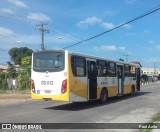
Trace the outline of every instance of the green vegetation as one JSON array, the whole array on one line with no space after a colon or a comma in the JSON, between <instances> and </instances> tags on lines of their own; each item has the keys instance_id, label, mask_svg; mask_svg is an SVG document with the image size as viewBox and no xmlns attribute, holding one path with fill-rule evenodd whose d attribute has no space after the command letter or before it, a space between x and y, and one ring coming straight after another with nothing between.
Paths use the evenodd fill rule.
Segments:
<instances>
[{"instance_id":1,"label":"green vegetation","mask_svg":"<svg viewBox=\"0 0 160 132\"><path fill-rule=\"evenodd\" d=\"M11 60L13 61L15 65L19 65L17 64L21 65L22 58L29 56L31 56L33 52L33 50L26 47L23 47L19 48L11 48L8 53L9 53L10 57L11 55Z\"/></svg>"},{"instance_id":2,"label":"green vegetation","mask_svg":"<svg viewBox=\"0 0 160 132\"><path fill-rule=\"evenodd\" d=\"M148 123L145 124L149 125L149 123L152 127L155 123L160 122L160 113L157 113L157 114L153 116L152 120ZM141 129L141 132L152 132L152 128L148 129Z\"/></svg>"},{"instance_id":3,"label":"green vegetation","mask_svg":"<svg viewBox=\"0 0 160 132\"><path fill-rule=\"evenodd\" d=\"M19 89L23 90L27 88L30 88L31 82L30 83L31 77L30 79L31 73L31 58L32 60L31 56L27 56L21 59L23 60L21 60L22 68L25 70L20 71L17 78L18 78L18 80L20 84L19 85Z\"/></svg>"},{"instance_id":4,"label":"green vegetation","mask_svg":"<svg viewBox=\"0 0 160 132\"><path fill-rule=\"evenodd\" d=\"M160 122L160 113L158 113L153 117L152 122Z\"/></svg>"},{"instance_id":5,"label":"green vegetation","mask_svg":"<svg viewBox=\"0 0 160 132\"><path fill-rule=\"evenodd\" d=\"M7 78L16 78L17 74L16 70L14 66L13 64L12 66L12 64L8 62L8 67L7 72L6 76L7 74Z\"/></svg>"},{"instance_id":6,"label":"green vegetation","mask_svg":"<svg viewBox=\"0 0 160 132\"><path fill-rule=\"evenodd\" d=\"M120 58L119 61L124 61L124 59Z\"/></svg>"},{"instance_id":7,"label":"green vegetation","mask_svg":"<svg viewBox=\"0 0 160 132\"><path fill-rule=\"evenodd\" d=\"M31 83L30 84L31 76L31 62L32 58L31 56L33 52L33 50L26 47L22 47L20 48L11 48L8 53L9 53L10 56L12 61L13 61L15 65L12 64L10 63L12 62L7 62L8 66L7 72L0 72L0 93L9 93L9 91L13 93L15 92L15 88L14 90L12 85L11 87L11 83L13 85L12 79L14 79L18 80L18 82L16 90L19 94L20 90L23 92L30 91ZM17 70L15 66L16 65L19 65L19 67Z\"/></svg>"},{"instance_id":8,"label":"green vegetation","mask_svg":"<svg viewBox=\"0 0 160 132\"><path fill-rule=\"evenodd\" d=\"M0 89L4 91L5 90L8 88L7 79L7 74L6 74L2 72L0 72Z\"/></svg>"}]
</instances>

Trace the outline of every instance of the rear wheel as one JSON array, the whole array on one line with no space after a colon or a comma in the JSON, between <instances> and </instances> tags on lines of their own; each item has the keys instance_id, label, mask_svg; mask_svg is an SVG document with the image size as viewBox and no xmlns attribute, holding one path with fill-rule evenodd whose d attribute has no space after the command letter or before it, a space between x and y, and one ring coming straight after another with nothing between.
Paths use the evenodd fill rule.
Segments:
<instances>
[{"instance_id":1,"label":"rear wheel","mask_svg":"<svg viewBox=\"0 0 160 132\"><path fill-rule=\"evenodd\" d=\"M108 94L107 90L106 89L102 89L101 93L100 98L101 103L106 103L107 102Z\"/></svg>"}]
</instances>

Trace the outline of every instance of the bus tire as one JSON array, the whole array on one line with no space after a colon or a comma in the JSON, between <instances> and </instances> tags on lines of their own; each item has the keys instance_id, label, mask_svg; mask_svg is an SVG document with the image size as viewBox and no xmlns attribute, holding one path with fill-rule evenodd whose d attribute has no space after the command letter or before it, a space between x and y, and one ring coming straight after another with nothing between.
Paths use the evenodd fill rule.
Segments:
<instances>
[{"instance_id":1,"label":"bus tire","mask_svg":"<svg viewBox=\"0 0 160 132\"><path fill-rule=\"evenodd\" d=\"M100 99L101 104L102 103L106 103L108 98L108 93L106 89L104 87L101 92Z\"/></svg>"},{"instance_id":2,"label":"bus tire","mask_svg":"<svg viewBox=\"0 0 160 132\"><path fill-rule=\"evenodd\" d=\"M131 90L131 96L133 96L135 92L135 88L134 85L132 85Z\"/></svg>"}]
</instances>

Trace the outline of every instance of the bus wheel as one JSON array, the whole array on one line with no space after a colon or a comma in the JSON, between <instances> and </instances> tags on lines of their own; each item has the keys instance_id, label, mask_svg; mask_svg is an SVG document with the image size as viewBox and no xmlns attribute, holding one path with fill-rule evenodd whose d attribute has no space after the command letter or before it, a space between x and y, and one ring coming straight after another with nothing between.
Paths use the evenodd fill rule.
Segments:
<instances>
[{"instance_id":1,"label":"bus wheel","mask_svg":"<svg viewBox=\"0 0 160 132\"><path fill-rule=\"evenodd\" d=\"M100 97L100 102L102 103L106 103L107 102L108 94L107 90L106 89L102 89Z\"/></svg>"},{"instance_id":2,"label":"bus wheel","mask_svg":"<svg viewBox=\"0 0 160 132\"><path fill-rule=\"evenodd\" d=\"M135 92L135 89L133 85L131 88L131 96L133 96Z\"/></svg>"}]
</instances>

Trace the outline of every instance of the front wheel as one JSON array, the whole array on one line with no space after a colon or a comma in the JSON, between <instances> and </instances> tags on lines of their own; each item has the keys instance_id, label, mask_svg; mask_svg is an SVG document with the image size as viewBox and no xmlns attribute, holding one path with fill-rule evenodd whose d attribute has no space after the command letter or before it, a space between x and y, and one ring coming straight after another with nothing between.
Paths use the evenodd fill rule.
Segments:
<instances>
[{"instance_id":1,"label":"front wheel","mask_svg":"<svg viewBox=\"0 0 160 132\"><path fill-rule=\"evenodd\" d=\"M106 89L103 89L101 92L100 99L101 103L106 103L107 102L108 94Z\"/></svg>"}]
</instances>

